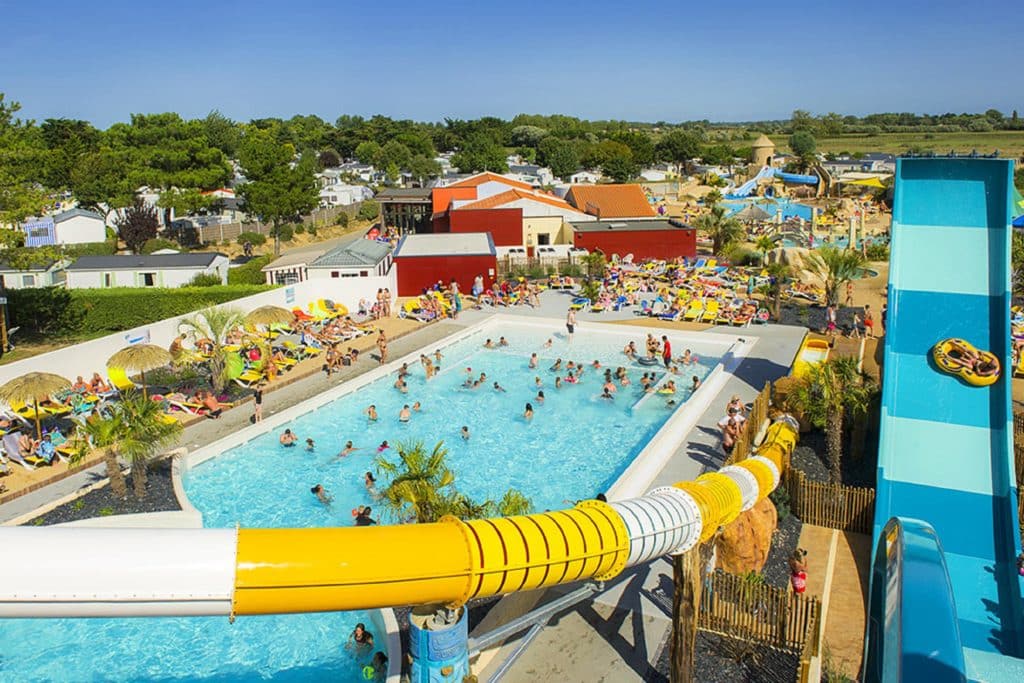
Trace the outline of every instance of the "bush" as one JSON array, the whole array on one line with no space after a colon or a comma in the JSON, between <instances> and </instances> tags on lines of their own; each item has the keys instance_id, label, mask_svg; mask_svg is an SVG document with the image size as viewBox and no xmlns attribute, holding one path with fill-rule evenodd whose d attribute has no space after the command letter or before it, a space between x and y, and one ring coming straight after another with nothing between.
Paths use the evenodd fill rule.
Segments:
<instances>
[{"instance_id":1,"label":"bush","mask_svg":"<svg viewBox=\"0 0 1024 683\"><path fill-rule=\"evenodd\" d=\"M187 314L214 304L218 304L266 291L270 287L247 285L222 285L211 287L151 288L123 288L71 290L71 307L84 313L83 329L91 334L101 332L110 333L134 328L165 319Z\"/></svg>"},{"instance_id":2,"label":"bush","mask_svg":"<svg viewBox=\"0 0 1024 683\"><path fill-rule=\"evenodd\" d=\"M116 239L103 242L85 243L69 245L65 245L64 250L66 255L70 258L89 255L112 255L116 253L117 249L117 244Z\"/></svg>"},{"instance_id":3,"label":"bush","mask_svg":"<svg viewBox=\"0 0 1024 683\"><path fill-rule=\"evenodd\" d=\"M267 240L266 236L262 234L253 232L242 232L237 239L237 243L242 246L246 242L248 242L255 246L259 246L265 244Z\"/></svg>"},{"instance_id":4,"label":"bush","mask_svg":"<svg viewBox=\"0 0 1024 683\"><path fill-rule=\"evenodd\" d=\"M379 216L380 212L379 204L375 201L371 200L367 200L362 203L357 213L358 218L362 220L373 221Z\"/></svg>"},{"instance_id":5,"label":"bush","mask_svg":"<svg viewBox=\"0 0 1024 683\"><path fill-rule=\"evenodd\" d=\"M889 249L887 245L881 244L868 244L865 250L868 261L887 261L889 258Z\"/></svg>"},{"instance_id":6,"label":"bush","mask_svg":"<svg viewBox=\"0 0 1024 683\"><path fill-rule=\"evenodd\" d=\"M230 268L228 272L228 285L264 285L266 281L265 274L260 270L274 258L271 254L250 259L247 263L234 268Z\"/></svg>"},{"instance_id":7,"label":"bush","mask_svg":"<svg viewBox=\"0 0 1024 683\"><path fill-rule=\"evenodd\" d=\"M20 326L25 336L46 337L54 339L73 336L82 329L85 316L83 309L73 304L71 291L61 287L46 287L44 288L12 289L6 291L11 327Z\"/></svg>"},{"instance_id":8,"label":"bush","mask_svg":"<svg viewBox=\"0 0 1024 683\"><path fill-rule=\"evenodd\" d=\"M195 287L207 287L218 286L222 284L221 278L218 275L210 273L198 273L184 286Z\"/></svg>"},{"instance_id":9,"label":"bush","mask_svg":"<svg viewBox=\"0 0 1024 683\"><path fill-rule=\"evenodd\" d=\"M768 497L776 507L779 522L786 520L791 515L790 498L788 492L784 486L780 484Z\"/></svg>"},{"instance_id":10,"label":"bush","mask_svg":"<svg viewBox=\"0 0 1024 683\"><path fill-rule=\"evenodd\" d=\"M337 225L343 228L347 227L350 219L349 215L344 211L340 211L336 218Z\"/></svg>"},{"instance_id":11,"label":"bush","mask_svg":"<svg viewBox=\"0 0 1024 683\"><path fill-rule=\"evenodd\" d=\"M277 230L277 234L281 242L286 242L291 241L294 235L294 231L291 225L286 224L278 227Z\"/></svg>"},{"instance_id":12,"label":"bush","mask_svg":"<svg viewBox=\"0 0 1024 683\"><path fill-rule=\"evenodd\" d=\"M306 231L306 227L304 223L299 223L294 226L294 234L304 234Z\"/></svg>"},{"instance_id":13,"label":"bush","mask_svg":"<svg viewBox=\"0 0 1024 683\"><path fill-rule=\"evenodd\" d=\"M318 233L318 229L315 224L311 224L307 227L307 231L310 236L316 237Z\"/></svg>"},{"instance_id":14,"label":"bush","mask_svg":"<svg viewBox=\"0 0 1024 683\"><path fill-rule=\"evenodd\" d=\"M734 243L723 248L721 256L734 266L755 266L760 265L761 258L760 254L744 247L738 243Z\"/></svg>"},{"instance_id":15,"label":"bush","mask_svg":"<svg viewBox=\"0 0 1024 683\"><path fill-rule=\"evenodd\" d=\"M151 254L159 250L165 249L182 250L181 246L174 241L159 237L147 240L143 245L141 251L142 254Z\"/></svg>"}]
</instances>

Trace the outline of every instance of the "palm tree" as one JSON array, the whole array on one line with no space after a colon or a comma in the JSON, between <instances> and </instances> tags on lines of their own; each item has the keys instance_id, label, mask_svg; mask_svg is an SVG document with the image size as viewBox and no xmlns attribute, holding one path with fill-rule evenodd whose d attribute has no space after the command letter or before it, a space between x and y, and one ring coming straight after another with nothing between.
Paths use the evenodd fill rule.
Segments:
<instances>
[{"instance_id":1,"label":"palm tree","mask_svg":"<svg viewBox=\"0 0 1024 683\"><path fill-rule=\"evenodd\" d=\"M463 519L483 518L497 515L506 516L530 513L531 502L515 489L508 490L500 501L476 502L458 491L455 486L455 473L447 467L446 459L448 452L441 440L428 452L422 442L397 445L398 462L392 461L380 455L375 458L375 469L391 478L388 485L380 491L382 505L393 518L401 520L412 518L418 523L436 522L447 514Z\"/></svg>"},{"instance_id":2,"label":"palm tree","mask_svg":"<svg viewBox=\"0 0 1024 683\"><path fill-rule=\"evenodd\" d=\"M713 189L704 196L703 200L706 206L713 207L717 206L718 203L722 201L723 197L722 193L717 188Z\"/></svg>"},{"instance_id":3,"label":"palm tree","mask_svg":"<svg viewBox=\"0 0 1024 683\"><path fill-rule=\"evenodd\" d=\"M755 248L761 255L761 263L763 267L766 262L767 254L775 248L775 242L767 235L761 235L755 243Z\"/></svg>"},{"instance_id":4,"label":"palm tree","mask_svg":"<svg viewBox=\"0 0 1024 683\"><path fill-rule=\"evenodd\" d=\"M846 416L862 415L866 413L875 390L875 384L860 371L858 359L850 356L840 356L810 367L809 373L790 395L788 401L814 425L825 429L827 458L829 462L831 479L835 483L841 483L842 440Z\"/></svg>"},{"instance_id":5,"label":"palm tree","mask_svg":"<svg viewBox=\"0 0 1024 683\"><path fill-rule=\"evenodd\" d=\"M781 313L781 301L782 295L786 282L792 275L792 270L790 266L779 262L766 265L765 268L769 278L769 284L761 287L760 291L765 295L766 301L771 301L771 311L774 320L779 320Z\"/></svg>"},{"instance_id":6,"label":"palm tree","mask_svg":"<svg viewBox=\"0 0 1024 683\"><path fill-rule=\"evenodd\" d=\"M710 212L702 215L695 220L695 227L699 230L704 232L711 238L713 251L716 255L721 254L726 247L740 240L744 235L745 231L741 223L733 218L726 217L724 208L720 206L712 206Z\"/></svg>"},{"instance_id":7,"label":"palm tree","mask_svg":"<svg viewBox=\"0 0 1024 683\"><path fill-rule=\"evenodd\" d=\"M865 264L865 258L860 252L852 249L842 249L832 246L825 246L810 253L807 260L810 269L816 272L824 282L826 298L828 305L838 305L840 289L848 282L860 278Z\"/></svg>"},{"instance_id":8,"label":"palm tree","mask_svg":"<svg viewBox=\"0 0 1024 683\"><path fill-rule=\"evenodd\" d=\"M165 415L160 404L145 397L132 389L123 393L120 401L110 405L105 414L88 418L80 426L87 440L95 448L103 449L107 472L114 495L123 498L127 493L124 478L117 460L118 456L124 456L132 464L132 482L136 498L141 499L146 496L147 472L150 459L161 449L177 440L183 430L179 422Z\"/></svg>"},{"instance_id":9,"label":"palm tree","mask_svg":"<svg viewBox=\"0 0 1024 683\"><path fill-rule=\"evenodd\" d=\"M209 307L181 320L180 327L194 334L197 339L202 338L209 339L213 345L213 352L209 363L212 387L215 393L222 392L227 382L226 365L226 353L223 348L228 333L237 326L241 325L244 319L242 312L238 309L230 307Z\"/></svg>"}]
</instances>

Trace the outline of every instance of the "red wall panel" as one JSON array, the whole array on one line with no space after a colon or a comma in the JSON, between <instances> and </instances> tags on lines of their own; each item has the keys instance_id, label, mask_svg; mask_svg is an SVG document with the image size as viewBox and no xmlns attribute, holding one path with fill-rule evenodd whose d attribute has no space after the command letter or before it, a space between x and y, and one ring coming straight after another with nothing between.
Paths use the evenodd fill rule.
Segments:
<instances>
[{"instance_id":1,"label":"red wall panel","mask_svg":"<svg viewBox=\"0 0 1024 683\"><path fill-rule=\"evenodd\" d=\"M437 256L395 257L394 262L397 272L397 287L399 296L415 296L420 294L422 289L433 286L439 279L447 286L453 279L457 281L462 292L470 293L473 281L477 274L483 275L485 287L491 287L495 278L489 273L496 272L496 257L492 255L480 255L478 256Z\"/></svg>"},{"instance_id":2,"label":"red wall panel","mask_svg":"<svg viewBox=\"0 0 1024 683\"><path fill-rule=\"evenodd\" d=\"M450 232L457 233L480 232L490 232L495 246L522 246L523 240L522 208L507 208L505 209L496 209L452 210L449 215Z\"/></svg>"},{"instance_id":3,"label":"red wall panel","mask_svg":"<svg viewBox=\"0 0 1024 683\"><path fill-rule=\"evenodd\" d=\"M583 248L593 251L598 249L607 255L615 253L621 256L632 253L636 260L649 259L671 259L679 257L695 258L696 254L696 231L692 229L671 229L667 230L621 231L612 230L591 232L581 231L574 232L574 247Z\"/></svg>"}]
</instances>

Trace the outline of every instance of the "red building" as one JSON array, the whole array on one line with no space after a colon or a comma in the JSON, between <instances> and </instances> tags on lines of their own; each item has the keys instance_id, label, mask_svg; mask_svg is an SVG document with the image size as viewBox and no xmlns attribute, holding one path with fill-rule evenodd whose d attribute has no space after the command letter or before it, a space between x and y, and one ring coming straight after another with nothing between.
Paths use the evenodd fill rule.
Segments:
<instances>
[{"instance_id":1,"label":"red building","mask_svg":"<svg viewBox=\"0 0 1024 683\"><path fill-rule=\"evenodd\" d=\"M599 221L572 224L574 247L586 249L592 252L598 250L607 255L618 254L621 258L631 253L635 260L654 259L673 259L679 257L694 258L696 254L696 230L676 220L622 220L618 221Z\"/></svg>"},{"instance_id":2,"label":"red building","mask_svg":"<svg viewBox=\"0 0 1024 683\"><path fill-rule=\"evenodd\" d=\"M523 233L523 210L519 208L489 208L491 209L452 210L448 215L450 233L490 232L496 247L522 245L524 240Z\"/></svg>"},{"instance_id":3,"label":"red building","mask_svg":"<svg viewBox=\"0 0 1024 683\"><path fill-rule=\"evenodd\" d=\"M457 281L461 291L470 293L474 278L478 275L483 276L485 287L490 287L494 282L496 271L496 252L494 243L489 233L469 233L412 234L404 236L393 253L397 277L398 296L415 296L440 281L447 285L453 280Z\"/></svg>"}]
</instances>

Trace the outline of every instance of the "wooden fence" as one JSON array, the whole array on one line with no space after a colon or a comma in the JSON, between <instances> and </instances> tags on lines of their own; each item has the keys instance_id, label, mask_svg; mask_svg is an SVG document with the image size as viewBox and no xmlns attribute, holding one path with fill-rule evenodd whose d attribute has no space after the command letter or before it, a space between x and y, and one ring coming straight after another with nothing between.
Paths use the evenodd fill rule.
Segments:
<instances>
[{"instance_id":1,"label":"wooden fence","mask_svg":"<svg viewBox=\"0 0 1024 683\"><path fill-rule=\"evenodd\" d=\"M817 597L794 594L787 588L751 583L744 577L727 573L719 570L707 575L703 583L698 622L698 629L728 637L764 645L779 650L803 655L808 648L815 652L819 634L813 633L819 623L820 603Z\"/></svg>"},{"instance_id":2,"label":"wooden fence","mask_svg":"<svg viewBox=\"0 0 1024 683\"><path fill-rule=\"evenodd\" d=\"M874 515L875 489L854 487L814 481L809 479L800 470L790 467L784 472L783 481L790 498L789 506L793 514L806 524L812 524L849 532L872 533Z\"/></svg>"},{"instance_id":3,"label":"wooden fence","mask_svg":"<svg viewBox=\"0 0 1024 683\"><path fill-rule=\"evenodd\" d=\"M749 456L753 447L755 438L767 417L771 399L771 384L766 382L765 386L755 399L753 403L749 414L744 422L732 451L725 461L725 465L730 465Z\"/></svg>"},{"instance_id":4,"label":"wooden fence","mask_svg":"<svg viewBox=\"0 0 1024 683\"><path fill-rule=\"evenodd\" d=\"M798 683L818 683L812 680L812 660L821 655L821 632L820 609L809 618L804 641L800 651L800 658L797 679Z\"/></svg>"},{"instance_id":5,"label":"wooden fence","mask_svg":"<svg viewBox=\"0 0 1024 683\"><path fill-rule=\"evenodd\" d=\"M196 239L201 243L218 243L234 241L244 232L252 232L268 236L273 225L257 221L250 223L238 223L216 224L195 227ZM356 215L362 203L358 202L351 205L329 207L314 210L311 214L303 217L300 222L304 225L309 226L325 227L334 224L341 213L347 213L350 218Z\"/></svg>"}]
</instances>

